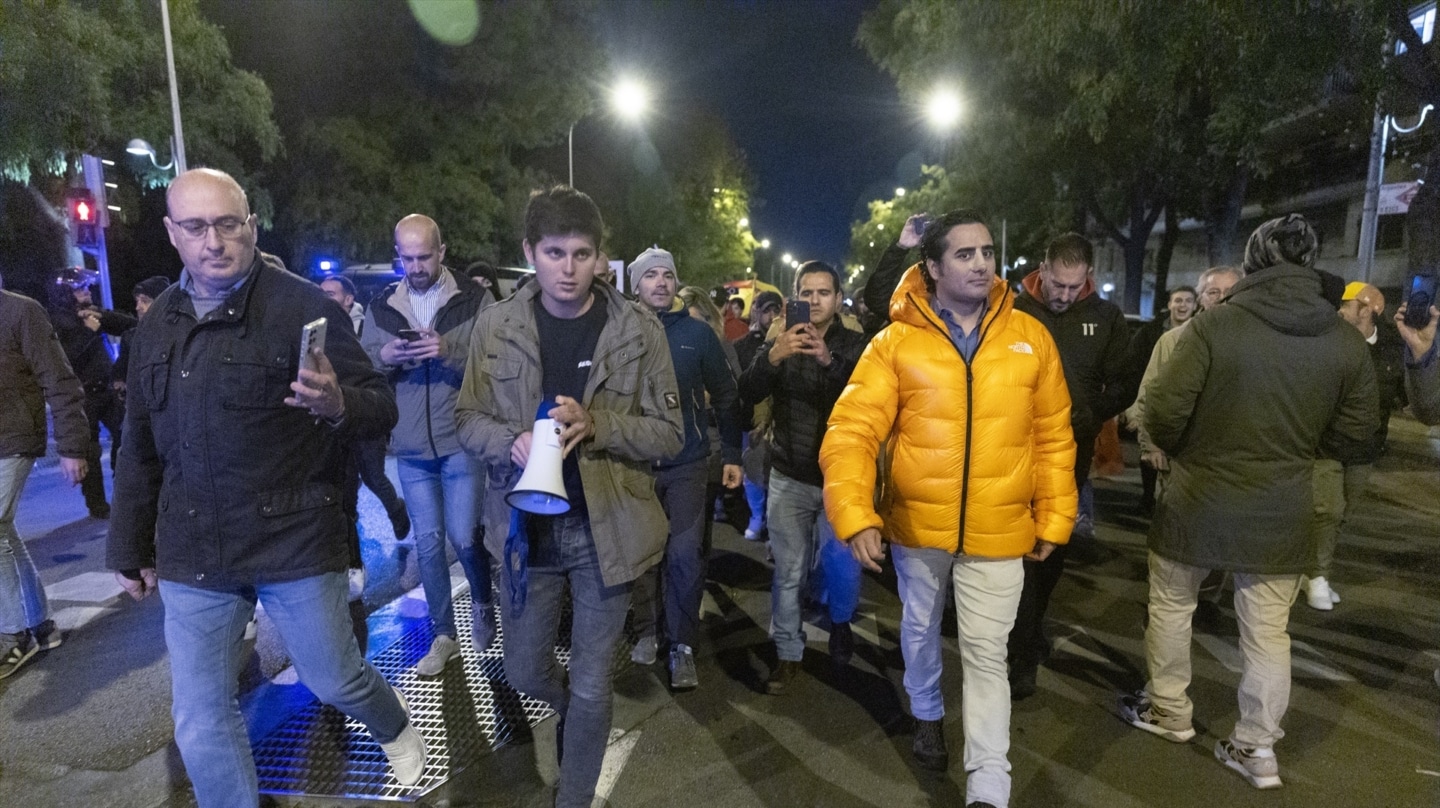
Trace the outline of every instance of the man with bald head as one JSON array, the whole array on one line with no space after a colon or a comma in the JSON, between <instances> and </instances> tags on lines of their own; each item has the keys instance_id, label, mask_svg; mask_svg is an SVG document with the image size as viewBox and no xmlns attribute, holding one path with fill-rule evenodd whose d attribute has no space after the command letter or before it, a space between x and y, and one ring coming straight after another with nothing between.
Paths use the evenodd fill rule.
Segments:
<instances>
[{"instance_id":1,"label":"man with bald head","mask_svg":"<svg viewBox=\"0 0 1440 808\"><path fill-rule=\"evenodd\" d=\"M171 659L175 737L201 807L257 805L257 775L238 702L237 670L245 628L259 602L279 632L300 679L317 697L366 725L391 762L397 781L413 785L424 773L425 744L409 720L406 702L363 657L353 638L347 605L348 536L341 497L349 442L383 436L397 420L393 393L359 347L346 313L314 285L286 271L279 259L256 251L257 226L241 186L223 172L200 168L178 176L167 193L166 230L184 265L179 282L160 294L134 333L127 382L129 404L106 557L123 588L137 601L157 591L164 603L166 644ZM325 348L302 367L299 340L305 325L319 319L329 324Z\"/></svg>"},{"instance_id":2,"label":"man with bald head","mask_svg":"<svg viewBox=\"0 0 1440 808\"><path fill-rule=\"evenodd\" d=\"M400 419L391 436L391 446L414 531L421 577L434 637L428 652L416 665L420 676L435 676L460 656L446 545L453 546L471 587L471 639L477 653L485 649L496 634L490 571L481 529L480 493L484 484L484 465L464 452L456 436L455 406L468 357L474 320L484 301L484 289L443 265L445 249L437 223L426 215L414 214L401 218L394 231L396 256L406 276L376 297L367 313L362 342L374 365L387 375L395 390Z\"/></svg>"}]
</instances>

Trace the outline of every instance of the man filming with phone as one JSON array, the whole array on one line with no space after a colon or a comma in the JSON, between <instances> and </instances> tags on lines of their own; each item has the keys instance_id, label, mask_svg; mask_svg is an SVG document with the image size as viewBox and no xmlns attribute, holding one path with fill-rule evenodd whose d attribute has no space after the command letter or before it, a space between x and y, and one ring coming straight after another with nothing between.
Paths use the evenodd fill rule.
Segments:
<instances>
[{"instance_id":1,"label":"man filming with phone","mask_svg":"<svg viewBox=\"0 0 1440 808\"><path fill-rule=\"evenodd\" d=\"M841 281L837 271L823 262L809 261L797 268L794 299L787 305L786 328L770 345L762 346L738 382L742 399L752 405L771 397L773 418L772 461L767 515L776 570L772 585L772 622L779 663L765 686L772 696L786 692L799 670L806 640L802 623L801 596L818 553L822 564L831 626L829 647L833 663L845 666L853 653L853 637L849 623L858 602L861 568L845 547L837 542L823 509L819 451L830 413L867 342L862 334L844 328L838 321Z\"/></svg>"}]
</instances>

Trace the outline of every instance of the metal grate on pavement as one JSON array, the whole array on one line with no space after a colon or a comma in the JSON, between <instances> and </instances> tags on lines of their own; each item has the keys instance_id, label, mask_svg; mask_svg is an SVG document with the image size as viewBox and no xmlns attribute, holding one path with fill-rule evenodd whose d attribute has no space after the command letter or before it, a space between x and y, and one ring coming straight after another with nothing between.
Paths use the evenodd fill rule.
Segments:
<instances>
[{"instance_id":1,"label":"metal grate on pavement","mask_svg":"<svg viewBox=\"0 0 1440 808\"><path fill-rule=\"evenodd\" d=\"M475 652L467 631L460 631L463 665L450 664L438 678L419 678L413 666L427 652L432 636L427 620L415 621L396 642L371 660L387 682L404 693L410 705L412 722L428 746L428 762L422 780L413 786L403 786L394 779L384 753L362 725L332 707L313 701L253 746L261 794L409 802L426 794L489 752L511 741L522 726L525 730L554 713L545 702L523 696L508 685L504 676L500 634L484 653ZM471 625L470 597L456 596L453 601L458 626ZM568 631L562 630L556 650L560 663L568 665Z\"/></svg>"}]
</instances>

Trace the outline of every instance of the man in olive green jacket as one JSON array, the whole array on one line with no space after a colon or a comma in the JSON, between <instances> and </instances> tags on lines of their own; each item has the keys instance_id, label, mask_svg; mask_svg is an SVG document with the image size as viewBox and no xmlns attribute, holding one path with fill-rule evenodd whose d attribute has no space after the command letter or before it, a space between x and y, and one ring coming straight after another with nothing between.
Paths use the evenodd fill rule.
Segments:
<instances>
[{"instance_id":1,"label":"man in olive green jacket","mask_svg":"<svg viewBox=\"0 0 1440 808\"><path fill-rule=\"evenodd\" d=\"M1334 314L1334 307L1321 297L1321 281L1313 268L1319 241L1303 217L1293 214L1264 223L1248 240L1244 263L1246 277L1231 290L1228 303L1198 315L1178 340L1170 360L1147 386L1144 425L1155 445L1170 458L1170 479L1157 507L1150 533L1150 592L1146 647L1149 681L1141 693L1121 699L1121 714L1133 725L1179 743L1194 737L1189 699L1191 622L1201 581L1213 568L1233 572L1243 668L1239 689L1240 718L1230 736L1216 745L1216 758L1260 789L1281 786L1273 745L1284 735L1279 725L1289 703L1291 648L1286 624L1303 574L1315 556L1309 530L1313 513L1311 476L1320 446L1339 453L1372 437L1378 422L1375 378L1364 339Z\"/></svg>"},{"instance_id":2,"label":"man in olive green jacket","mask_svg":"<svg viewBox=\"0 0 1440 808\"><path fill-rule=\"evenodd\" d=\"M507 300L483 309L477 318L456 412L459 444L488 467L485 495L486 545L503 562L500 600L506 676L521 693L549 702L560 716L557 731L561 764L556 806L591 806L612 719L612 665L629 606L632 581L661 559L669 526L655 491L652 464L677 454L683 446L683 425L677 384L664 331L654 315L594 278L602 229L600 214L589 197L564 185L532 195L525 217L524 250L536 279ZM558 437L565 454L562 474L569 511L558 516L516 515L504 502L529 460L536 409L562 426ZM574 605L568 682L553 653L566 584Z\"/></svg>"}]
</instances>

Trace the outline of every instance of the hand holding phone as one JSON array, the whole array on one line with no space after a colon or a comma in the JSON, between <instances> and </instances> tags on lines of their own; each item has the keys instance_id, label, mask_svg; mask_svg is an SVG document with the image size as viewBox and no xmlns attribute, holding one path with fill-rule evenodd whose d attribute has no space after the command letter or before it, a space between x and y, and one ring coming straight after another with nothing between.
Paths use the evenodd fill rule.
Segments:
<instances>
[{"instance_id":1,"label":"hand holding phone","mask_svg":"<svg viewBox=\"0 0 1440 808\"><path fill-rule=\"evenodd\" d=\"M423 337L420 332L414 329L406 328L402 328L396 332L398 338L406 342L414 342L419 340Z\"/></svg>"},{"instance_id":2,"label":"hand holding phone","mask_svg":"<svg viewBox=\"0 0 1440 808\"><path fill-rule=\"evenodd\" d=\"M299 370L319 371L317 356L324 354L328 323L326 319L320 318L305 325L302 329L299 358ZM297 381L301 380L297 372Z\"/></svg>"},{"instance_id":3,"label":"hand holding phone","mask_svg":"<svg viewBox=\"0 0 1440 808\"><path fill-rule=\"evenodd\" d=\"M809 302L802 300L791 300L786 303L785 310L785 329L788 331L798 325L811 323L811 307Z\"/></svg>"},{"instance_id":4,"label":"hand holding phone","mask_svg":"<svg viewBox=\"0 0 1440 808\"><path fill-rule=\"evenodd\" d=\"M1422 329L1429 323L1431 306L1436 305L1437 277L1433 274L1416 274L1411 277L1405 296L1405 310L1404 323L1414 329Z\"/></svg>"}]
</instances>

